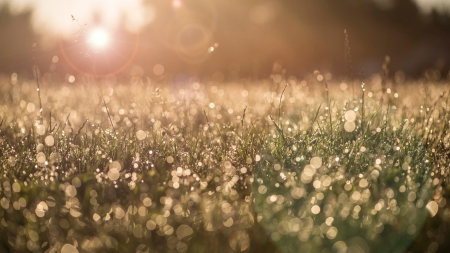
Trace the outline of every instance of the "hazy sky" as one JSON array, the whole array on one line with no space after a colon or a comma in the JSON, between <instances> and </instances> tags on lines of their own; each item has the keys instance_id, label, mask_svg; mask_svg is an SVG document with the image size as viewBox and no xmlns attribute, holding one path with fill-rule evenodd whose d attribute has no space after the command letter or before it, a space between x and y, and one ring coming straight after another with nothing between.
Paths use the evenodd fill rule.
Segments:
<instances>
[{"instance_id":1,"label":"hazy sky","mask_svg":"<svg viewBox=\"0 0 450 253\"><path fill-rule=\"evenodd\" d=\"M142 27L152 22L157 13L152 4L154 1L138 0L98 0L94 1L90 0L65 1L57 0L0 0L0 8L7 7L12 14L18 14L32 10L33 26L37 32L64 35L68 36L72 34L77 25L70 19L70 15L73 15L84 23L92 23L94 16L98 19L105 25L112 29L122 26L128 30L136 33ZM429 12L433 7L443 11L450 10L450 0L413 0L417 2L424 12ZM381 4L387 6L394 0L376 0ZM179 0L167 0L173 2L175 8L177 3L179 4L183 2Z\"/></svg>"},{"instance_id":2,"label":"hazy sky","mask_svg":"<svg viewBox=\"0 0 450 253\"><path fill-rule=\"evenodd\" d=\"M80 21L80 25L87 23L91 24L94 18L100 21L105 26L111 29L116 29L120 26L132 32L138 32L140 28L152 22L155 12L151 4L144 0L129 0L125 1L121 0L83 0L71 1L49 0L0 0L0 8L5 7L13 14L20 14L31 10L32 13L31 18L34 29L39 33L50 34L56 34L66 36L72 35L79 25L71 19L71 14Z\"/></svg>"}]
</instances>

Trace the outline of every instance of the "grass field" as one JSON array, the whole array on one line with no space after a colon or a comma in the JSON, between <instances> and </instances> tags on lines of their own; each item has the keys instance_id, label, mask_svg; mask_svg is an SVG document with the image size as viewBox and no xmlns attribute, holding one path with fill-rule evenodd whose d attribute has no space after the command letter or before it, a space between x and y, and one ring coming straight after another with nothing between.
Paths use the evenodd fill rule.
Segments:
<instances>
[{"instance_id":1,"label":"grass field","mask_svg":"<svg viewBox=\"0 0 450 253\"><path fill-rule=\"evenodd\" d=\"M450 211L446 203L449 193L448 183L450 108L448 86L444 81L432 82L425 79L398 84L375 76L362 82L322 81L318 75L302 80L274 75L271 80L216 84L208 82L158 83L141 80L131 83L107 79L96 82L90 79L55 84L41 83L40 98L36 91L36 83L14 75L0 80L0 167L0 252L180 252L310 252L357 253L380 252L446 252L450 247L447 238L450 234ZM43 109L40 117L39 99Z\"/></svg>"}]
</instances>

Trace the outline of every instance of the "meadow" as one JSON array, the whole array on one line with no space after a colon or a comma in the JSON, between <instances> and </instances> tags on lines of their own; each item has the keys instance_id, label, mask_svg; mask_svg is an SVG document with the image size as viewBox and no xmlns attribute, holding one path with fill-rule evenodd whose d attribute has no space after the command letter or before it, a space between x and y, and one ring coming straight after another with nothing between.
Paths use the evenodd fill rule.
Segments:
<instances>
[{"instance_id":1,"label":"meadow","mask_svg":"<svg viewBox=\"0 0 450 253\"><path fill-rule=\"evenodd\" d=\"M0 252L53 252L70 253L95 252L284 252L358 253L381 252L446 252L450 246L446 239L450 232L450 211L447 204L450 149L448 85L445 80L423 79L400 81L376 75L362 80L336 80L317 72L303 80L274 73L270 79L257 81L243 79L227 83L193 80L176 83L167 83L141 79L121 81L111 78L97 80L88 77L56 83L41 82L39 96L34 82L16 74L0 77Z\"/></svg>"}]
</instances>

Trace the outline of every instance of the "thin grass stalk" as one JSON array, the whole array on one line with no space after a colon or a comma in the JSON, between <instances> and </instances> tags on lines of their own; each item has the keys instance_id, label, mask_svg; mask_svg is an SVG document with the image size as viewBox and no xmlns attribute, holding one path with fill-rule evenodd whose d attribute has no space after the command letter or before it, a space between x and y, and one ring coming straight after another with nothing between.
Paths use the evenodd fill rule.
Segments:
<instances>
[{"instance_id":1,"label":"thin grass stalk","mask_svg":"<svg viewBox=\"0 0 450 253\"><path fill-rule=\"evenodd\" d=\"M115 132L115 130L114 125L105 100L100 86L98 86L99 91L104 105L106 110L109 121L114 132ZM95 83L99 84L98 83L98 79L95 66L95 62L91 57L91 61L94 75Z\"/></svg>"},{"instance_id":2,"label":"thin grass stalk","mask_svg":"<svg viewBox=\"0 0 450 253\"><path fill-rule=\"evenodd\" d=\"M38 96L39 102L39 124L42 124L42 120L43 116L42 115L43 111L42 106L42 102L40 92L39 73L36 61L36 50L37 52L36 46L37 48L35 41L32 46L33 56L33 63L34 61L33 68L33 72L34 72L37 89Z\"/></svg>"},{"instance_id":3,"label":"thin grass stalk","mask_svg":"<svg viewBox=\"0 0 450 253\"><path fill-rule=\"evenodd\" d=\"M350 82L352 86L352 98L354 101L355 97L355 93L353 79L353 71L352 66L351 51L350 44L347 31L345 30L344 29L345 43L345 56L346 62L347 74L349 78Z\"/></svg>"}]
</instances>

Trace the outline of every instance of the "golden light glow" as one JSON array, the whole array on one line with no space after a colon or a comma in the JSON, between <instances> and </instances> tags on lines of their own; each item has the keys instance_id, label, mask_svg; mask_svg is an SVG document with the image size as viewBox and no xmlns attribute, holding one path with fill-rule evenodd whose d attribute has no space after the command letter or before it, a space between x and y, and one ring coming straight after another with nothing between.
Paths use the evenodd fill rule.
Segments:
<instances>
[{"instance_id":1,"label":"golden light glow","mask_svg":"<svg viewBox=\"0 0 450 253\"><path fill-rule=\"evenodd\" d=\"M108 45L110 40L110 37L107 31L101 28L97 28L93 30L92 30L90 34L89 33L88 43L90 43L93 47L97 49L101 49Z\"/></svg>"},{"instance_id":2,"label":"golden light glow","mask_svg":"<svg viewBox=\"0 0 450 253\"><path fill-rule=\"evenodd\" d=\"M72 38L74 33L82 26L86 24L89 26L97 21L109 29L117 30L123 28L129 32L136 33L154 20L156 12L152 4L141 0L130 0L126 1L118 0L102 0L92 1L88 0L70 1L49 0L38 4L35 0L22 0L20 1L8 1L6 6L12 14L16 15L22 13L31 12L31 22L37 33L42 34L51 38L56 35L65 38ZM5 1L0 0L0 8L5 7ZM78 21L78 23L73 21L72 16Z\"/></svg>"}]
</instances>

